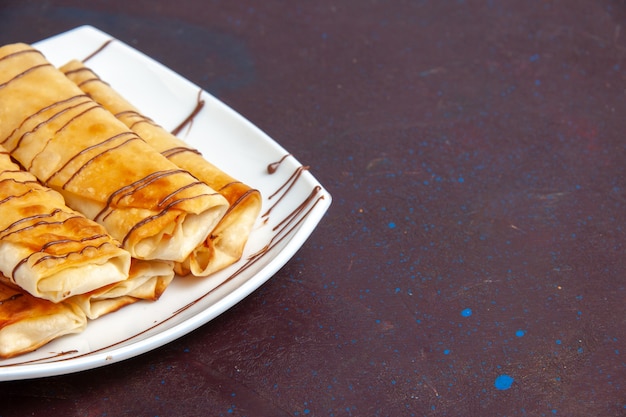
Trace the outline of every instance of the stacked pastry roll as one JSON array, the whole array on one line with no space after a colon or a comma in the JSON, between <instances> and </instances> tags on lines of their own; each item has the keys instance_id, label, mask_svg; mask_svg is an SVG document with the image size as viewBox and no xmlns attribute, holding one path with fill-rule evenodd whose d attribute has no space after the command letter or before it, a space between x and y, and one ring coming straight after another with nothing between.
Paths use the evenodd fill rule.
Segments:
<instances>
[{"instance_id":1,"label":"stacked pastry roll","mask_svg":"<svg viewBox=\"0 0 626 417\"><path fill-rule=\"evenodd\" d=\"M190 273L197 276L208 275L229 265L240 258L248 236L261 210L261 197L259 191L235 179L204 158L197 149L193 148L143 114L117 91L81 62L74 60L61 67L61 71L86 94L113 114L128 127L140 136L153 148L178 166L186 170L216 190L227 199L229 206L228 210L204 242L196 247L186 258L176 264L176 273L183 274Z\"/></svg>"},{"instance_id":2,"label":"stacked pastry roll","mask_svg":"<svg viewBox=\"0 0 626 417\"><path fill-rule=\"evenodd\" d=\"M157 300L174 278L174 274L206 276L238 260L260 210L261 200L258 191L234 179L207 161L195 150L144 116L104 82L86 82L82 77L99 80L79 62L72 62L62 71L55 67L37 50L26 44L11 44L0 48L0 270L1 274L0 299L0 357L7 357L30 351L57 337L83 330L88 321L140 300Z\"/></svg>"}]
</instances>

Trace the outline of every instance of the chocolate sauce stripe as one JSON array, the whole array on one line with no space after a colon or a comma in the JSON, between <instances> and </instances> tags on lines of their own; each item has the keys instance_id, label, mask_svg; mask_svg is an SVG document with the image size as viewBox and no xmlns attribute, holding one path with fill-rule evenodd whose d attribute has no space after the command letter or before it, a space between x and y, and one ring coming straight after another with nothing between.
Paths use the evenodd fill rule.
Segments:
<instances>
[{"instance_id":1,"label":"chocolate sauce stripe","mask_svg":"<svg viewBox=\"0 0 626 417\"><path fill-rule=\"evenodd\" d=\"M35 192L35 189L29 188L24 193L17 195L10 195L0 200L0 205L3 204L4 204L11 200L15 198L20 198L25 196L33 192Z\"/></svg>"},{"instance_id":2,"label":"chocolate sauce stripe","mask_svg":"<svg viewBox=\"0 0 626 417\"><path fill-rule=\"evenodd\" d=\"M164 197L162 200L157 203L157 207L161 207L167 204L169 205L168 201L172 199L181 192L190 188L201 186L202 188L206 187L206 183L199 181L194 181L184 186ZM192 198L201 197L212 196L216 196L221 195L216 192L211 194L203 193L197 196L187 197L182 198L177 200L180 202L188 200Z\"/></svg>"},{"instance_id":3,"label":"chocolate sauce stripe","mask_svg":"<svg viewBox=\"0 0 626 417\"><path fill-rule=\"evenodd\" d=\"M284 184L276 190L273 194L268 197L268 201L277 196L282 192L282 193L274 203L261 217L264 218L268 217L271 212L282 200L289 192L297 181L298 179L304 171L308 170L309 166L299 166Z\"/></svg>"},{"instance_id":4,"label":"chocolate sauce stripe","mask_svg":"<svg viewBox=\"0 0 626 417\"><path fill-rule=\"evenodd\" d=\"M107 241L97 245L91 245L85 246L79 251L73 251L60 255L45 254L45 255L37 259L32 265L35 266L42 262L49 260L63 260L68 258L72 255L83 255L86 251L95 249L96 251L100 250L104 246L109 245L113 245L111 242ZM33 257L37 255L42 253L44 251L38 251L32 253L28 256L22 259L17 263L13 269L10 277L14 280L16 271L23 265L29 261Z\"/></svg>"},{"instance_id":5,"label":"chocolate sauce stripe","mask_svg":"<svg viewBox=\"0 0 626 417\"><path fill-rule=\"evenodd\" d=\"M42 191L46 189L36 180L32 179L31 180L32 176L28 173L20 171L3 171L0 175L10 172L14 175L19 173L20 174L24 174L28 179L22 181L14 177L0 178L0 188L4 183L11 182L19 185L23 185L30 188L34 188Z\"/></svg>"},{"instance_id":6,"label":"chocolate sauce stripe","mask_svg":"<svg viewBox=\"0 0 626 417\"><path fill-rule=\"evenodd\" d=\"M148 121L151 123L156 125L156 123L151 119L135 110L126 110L113 114L117 118L128 118L130 119L135 118L143 120Z\"/></svg>"},{"instance_id":7,"label":"chocolate sauce stripe","mask_svg":"<svg viewBox=\"0 0 626 417\"><path fill-rule=\"evenodd\" d=\"M268 164L267 168L267 172L270 174L274 174L287 157L291 156L291 154L286 154L282 157L278 161Z\"/></svg>"},{"instance_id":8,"label":"chocolate sauce stripe","mask_svg":"<svg viewBox=\"0 0 626 417\"><path fill-rule=\"evenodd\" d=\"M16 75L10 79L0 84L0 89L7 87L9 84L24 77L33 72L39 69L49 67L54 67L49 63L42 63L44 64L40 64L32 66L28 68L22 72Z\"/></svg>"},{"instance_id":9,"label":"chocolate sauce stripe","mask_svg":"<svg viewBox=\"0 0 626 417\"><path fill-rule=\"evenodd\" d=\"M303 209L321 190L321 186L315 186L310 194L308 198L307 198L287 216L280 222L272 228L273 232L281 229L283 225L290 223L293 219L297 217L298 215Z\"/></svg>"},{"instance_id":10,"label":"chocolate sauce stripe","mask_svg":"<svg viewBox=\"0 0 626 417\"><path fill-rule=\"evenodd\" d=\"M10 135L0 141L0 143L4 144L9 141L12 137L22 129L27 122L58 106L62 106L76 99L88 99L87 95L76 95L64 100L58 101L39 110L26 118L12 131ZM72 108L79 106L88 102L89 101L85 101L61 110L61 111L54 114L49 118L39 123L28 131L23 133L16 145L12 149L8 149L9 152L13 151L19 147L24 136L37 130L57 117L59 117L66 111Z\"/></svg>"},{"instance_id":11,"label":"chocolate sauce stripe","mask_svg":"<svg viewBox=\"0 0 626 417\"><path fill-rule=\"evenodd\" d=\"M104 208L95 216L95 220L99 218L117 202L121 201L124 198L133 194L138 191L167 176L179 174L187 174L187 172L181 169L170 169L172 170L160 171L152 173L132 183L126 185L112 193L108 198Z\"/></svg>"},{"instance_id":12,"label":"chocolate sauce stripe","mask_svg":"<svg viewBox=\"0 0 626 417\"><path fill-rule=\"evenodd\" d=\"M137 125L144 124L148 124L154 126L158 126L153 122L152 122L148 119L140 119L142 120L138 120L130 124L129 128L132 130L134 130L135 129Z\"/></svg>"},{"instance_id":13,"label":"chocolate sauce stripe","mask_svg":"<svg viewBox=\"0 0 626 417\"><path fill-rule=\"evenodd\" d=\"M88 84L93 83L101 82L105 84L107 84L98 78L92 78L84 80L77 84L79 87L83 87Z\"/></svg>"},{"instance_id":14,"label":"chocolate sauce stripe","mask_svg":"<svg viewBox=\"0 0 626 417\"><path fill-rule=\"evenodd\" d=\"M100 47L83 59L83 62L86 62L101 52L115 40L116 39L112 38L104 42Z\"/></svg>"},{"instance_id":15,"label":"chocolate sauce stripe","mask_svg":"<svg viewBox=\"0 0 626 417\"><path fill-rule=\"evenodd\" d=\"M187 197L181 198L177 200L173 201L163 208L163 210L156 214L143 219L132 227L123 239L122 243L123 247L134 231L135 231L147 224L165 215L172 209L177 205L183 202L199 198L203 198L214 194L197 194Z\"/></svg>"},{"instance_id":16,"label":"chocolate sauce stripe","mask_svg":"<svg viewBox=\"0 0 626 417\"><path fill-rule=\"evenodd\" d=\"M250 256L251 260L261 255L272 248L290 234L308 215L312 209L318 202L316 199L315 203L305 212L304 209L314 200L316 195L321 191L321 187L316 186L300 205L299 205L282 220L277 223L277 225L272 228L272 232L276 232L267 245L258 252ZM291 228L287 227L293 224ZM304 211L305 215L301 215ZM322 195L318 200L323 197Z\"/></svg>"},{"instance_id":17,"label":"chocolate sauce stripe","mask_svg":"<svg viewBox=\"0 0 626 417\"><path fill-rule=\"evenodd\" d=\"M201 155L201 152L198 150L193 148L181 146L176 147L165 150L160 153L167 158L170 159L175 155L188 152L191 153L198 155Z\"/></svg>"},{"instance_id":18,"label":"chocolate sauce stripe","mask_svg":"<svg viewBox=\"0 0 626 417\"><path fill-rule=\"evenodd\" d=\"M39 54L37 55L43 56L43 53L37 49L33 48L26 48L28 49L24 49L13 52L4 56L0 57L0 61L7 59L11 59L12 58L17 57L20 55L32 53Z\"/></svg>"},{"instance_id":19,"label":"chocolate sauce stripe","mask_svg":"<svg viewBox=\"0 0 626 417\"><path fill-rule=\"evenodd\" d=\"M99 105L93 103L96 105L92 105L86 109L81 111L78 115L71 117L70 120L65 123L54 132L54 136L51 136L46 142L43 147L31 160L30 165L26 168L30 171L32 168L34 162L37 157L45 151L48 146L54 141L56 136L71 124L76 119L92 110L99 108ZM87 101L67 108L56 114L45 122L48 123L57 117L59 117L64 113L80 107L84 104L91 104L92 102ZM26 134L19 139L16 149L20 146L22 140ZM34 130L30 132L27 132L27 134L33 134Z\"/></svg>"},{"instance_id":20,"label":"chocolate sauce stripe","mask_svg":"<svg viewBox=\"0 0 626 417\"><path fill-rule=\"evenodd\" d=\"M66 111L70 111L72 108L66 108L50 117L50 118L40 123L32 129L23 133L10 150L11 152L15 152L22 144L25 139L31 135L35 134L39 129L54 121L57 117L61 117ZM52 140L52 138L48 138L48 139L41 151L38 153L42 153L43 151ZM30 165L26 167L29 171L32 167L32 163L38 155L35 155L31 160ZM71 107L73 108L78 107L86 103L81 103Z\"/></svg>"},{"instance_id":21,"label":"chocolate sauce stripe","mask_svg":"<svg viewBox=\"0 0 626 417\"><path fill-rule=\"evenodd\" d=\"M0 231L0 239L4 238L4 233L11 233L11 229L23 223L36 219L52 218L53 217L60 213L63 213L63 210L59 208L54 208L50 213L44 214L38 214L33 216L23 217L14 222L7 226L4 230Z\"/></svg>"},{"instance_id":22,"label":"chocolate sauce stripe","mask_svg":"<svg viewBox=\"0 0 626 417\"><path fill-rule=\"evenodd\" d=\"M54 172L42 182L47 183L52 180L55 176L59 174L69 165L75 160L93 150L97 149L102 146L110 142L112 142L125 137L126 136L131 136L131 139L135 138L136 134L135 136L132 132L122 132L106 139L96 144L90 146L81 150L65 162L58 170ZM73 174L76 175L76 173Z\"/></svg>"},{"instance_id":23,"label":"chocolate sauce stripe","mask_svg":"<svg viewBox=\"0 0 626 417\"><path fill-rule=\"evenodd\" d=\"M94 241L104 239L107 241L102 243L108 243L109 237L107 234L100 233L102 234L97 234L81 238L82 239L61 239L47 242L42 246L40 251L44 251L51 247L55 245L71 243L78 243L82 244L88 241Z\"/></svg>"},{"instance_id":24,"label":"chocolate sauce stripe","mask_svg":"<svg viewBox=\"0 0 626 417\"><path fill-rule=\"evenodd\" d=\"M34 216L21 217L0 231L0 239L4 239L7 235L20 232L23 228L21 229L13 230L17 226L33 221L43 219L52 219L59 215L64 216L61 220L63 221L68 220L73 218L82 217L82 215L73 213L69 213L59 208L56 208L49 213L43 213L32 215ZM47 220L49 221L40 220L46 224L59 222L59 220ZM32 227L30 225L23 227L26 228Z\"/></svg>"},{"instance_id":25,"label":"chocolate sauce stripe","mask_svg":"<svg viewBox=\"0 0 626 417\"><path fill-rule=\"evenodd\" d=\"M40 221L30 224L19 229L8 231L8 228L0 232L0 240L3 240L12 235L21 233L33 230L39 227L45 227L65 224L67 221L78 218L83 218L79 215L74 215L64 219L55 221ZM31 216L33 217L23 218L25 222L29 221L34 220L40 216ZM90 240L91 237L87 238L82 238ZM96 235L102 237L106 235ZM14 223L12 226L16 224Z\"/></svg>"},{"instance_id":26,"label":"chocolate sauce stripe","mask_svg":"<svg viewBox=\"0 0 626 417\"><path fill-rule=\"evenodd\" d=\"M222 186L218 191L223 192L229 188L230 187L238 185L243 183L240 181L236 180ZM250 191L258 191L256 190L250 189Z\"/></svg>"},{"instance_id":27,"label":"chocolate sauce stripe","mask_svg":"<svg viewBox=\"0 0 626 417\"><path fill-rule=\"evenodd\" d=\"M82 67L71 70L64 71L64 73L67 77L67 75L75 74L83 72L86 72L92 74L92 78L95 79L99 79L99 78L95 73L94 71L87 67Z\"/></svg>"},{"instance_id":28,"label":"chocolate sauce stripe","mask_svg":"<svg viewBox=\"0 0 626 417\"><path fill-rule=\"evenodd\" d=\"M35 135L39 129L54 121L57 117L61 117L66 111L70 111L70 109L64 109L64 110L54 115L48 119L40 123L32 129L23 133L13 146L10 151L13 152L17 151L22 145L23 141L32 135ZM30 172L32 168L33 162L38 156L44 152L48 145L50 145L54 138L51 136L48 137L40 151L32 157L30 162L26 169ZM75 106L79 107L80 105Z\"/></svg>"},{"instance_id":29,"label":"chocolate sauce stripe","mask_svg":"<svg viewBox=\"0 0 626 417\"><path fill-rule=\"evenodd\" d=\"M75 115L71 118L55 132L55 134L59 134L74 122L78 120L83 116L89 112L98 109L102 109L102 106L101 106L95 102L91 101L92 102L87 102L92 105L86 109Z\"/></svg>"},{"instance_id":30,"label":"chocolate sauce stripe","mask_svg":"<svg viewBox=\"0 0 626 417\"><path fill-rule=\"evenodd\" d=\"M131 142L137 140L142 140L134 134L131 137L125 140L121 143L115 146L108 148L89 159L72 174L62 185L62 189L67 189L68 185L85 169L99 158L103 157L104 155L119 149ZM73 159L83 152L83 151L71 158ZM102 145L102 143L96 145L96 147ZM55 175L61 171L57 171L54 175Z\"/></svg>"},{"instance_id":31,"label":"chocolate sauce stripe","mask_svg":"<svg viewBox=\"0 0 626 417\"><path fill-rule=\"evenodd\" d=\"M176 127L170 132L172 135L177 136L182 130L186 126L191 124L195 118L201 111L205 105L205 101L201 99L202 90L199 90L196 101L196 105L191 113Z\"/></svg>"},{"instance_id":32,"label":"chocolate sauce stripe","mask_svg":"<svg viewBox=\"0 0 626 417\"><path fill-rule=\"evenodd\" d=\"M145 124L156 127L160 126L151 119L144 116L134 111L128 111L124 111L114 115L115 117L126 124L128 128L134 131L137 125Z\"/></svg>"},{"instance_id":33,"label":"chocolate sauce stripe","mask_svg":"<svg viewBox=\"0 0 626 417\"><path fill-rule=\"evenodd\" d=\"M244 193L237 198L237 200L232 203L228 208L225 214L224 213L224 217L232 211L236 209L248 196L256 192L258 192L258 190L254 189L249 189ZM235 182L234 183L230 183L230 185L239 183ZM220 190L222 190L226 187L222 187L222 189Z\"/></svg>"},{"instance_id":34,"label":"chocolate sauce stripe","mask_svg":"<svg viewBox=\"0 0 626 417\"><path fill-rule=\"evenodd\" d=\"M79 352L76 350L70 350L68 351L64 351L56 353L53 353L48 356L41 358L37 358L25 361L3 365L0 365L0 368L5 367L13 367L20 366L37 364L46 363L52 359L56 358L60 358L64 356L67 357L53 362L60 362L58 361L68 360L82 356L84 355L69 357L66 355L71 355Z\"/></svg>"}]
</instances>

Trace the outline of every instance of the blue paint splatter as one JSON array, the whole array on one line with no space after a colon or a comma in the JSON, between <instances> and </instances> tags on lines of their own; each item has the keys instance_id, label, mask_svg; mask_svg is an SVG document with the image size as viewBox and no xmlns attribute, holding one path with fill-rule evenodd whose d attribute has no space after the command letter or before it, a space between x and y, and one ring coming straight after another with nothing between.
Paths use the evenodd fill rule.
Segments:
<instances>
[{"instance_id":1,"label":"blue paint splatter","mask_svg":"<svg viewBox=\"0 0 626 417\"><path fill-rule=\"evenodd\" d=\"M526 332L525 331L520 329L515 332L515 335L518 337L522 337L524 336Z\"/></svg>"},{"instance_id":2,"label":"blue paint splatter","mask_svg":"<svg viewBox=\"0 0 626 417\"><path fill-rule=\"evenodd\" d=\"M506 374L503 374L498 376L495 380L494 385L498 390L508 390L512 385L514 381L514 379L510 376Z\"/></svg>"},{"instance_id":3,"label":"blue paint splatter","mask_svg":"<svg viewBox=\"0 0 626 417\"><path fill-rule=\"evenodd\" d=\"M469 317L471 316L473 312L472 312L471 308L466 308L461 311L461 316L465 317Z\"/></svg>"},{"instance_id":4,"label":"blue paint splatter","mask_svg":"<svg viewBox=\"0 0 626 417\"><path fill-rule=\"evenodd\" d=\"M389 222L388 225L389 228L392 229L396 227L396 224L393 222Z\"/></svg>"},{"instance_id":5,"label":"blue paint splatter","mask_svg":"<svg viewBox=\"0 0 626 417\"><path fill-rule=\"evenodd\" d=\"M448 355L450 352L450 350L448 349L446 349L442 352L446 355Z\"/></svg>"}]
</instances>

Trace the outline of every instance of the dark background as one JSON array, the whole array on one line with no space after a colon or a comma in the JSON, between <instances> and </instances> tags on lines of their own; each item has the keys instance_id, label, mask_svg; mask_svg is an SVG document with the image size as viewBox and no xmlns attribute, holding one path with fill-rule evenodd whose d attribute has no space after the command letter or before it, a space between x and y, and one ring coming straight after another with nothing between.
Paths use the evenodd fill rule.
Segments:
<instances>
[{"instance_id":1,"label":"dark background","mask_svg":"<svg viewBox=\"0 0 626 417\"><path fill-rule=\"evenodd\" d=\"M626 264L624 257L626 206L626 82L626 2L601 0L246 1L5 1L0 2L0 43L33 42L83 24L92 24L151 56L208 90L261 128L304 163L334 197L333 205L307 243L267 284L222 316L175 342L126 362L76 374L35 380L0 383L0 416L626 416Z\"/></svg>"}]
</instances>

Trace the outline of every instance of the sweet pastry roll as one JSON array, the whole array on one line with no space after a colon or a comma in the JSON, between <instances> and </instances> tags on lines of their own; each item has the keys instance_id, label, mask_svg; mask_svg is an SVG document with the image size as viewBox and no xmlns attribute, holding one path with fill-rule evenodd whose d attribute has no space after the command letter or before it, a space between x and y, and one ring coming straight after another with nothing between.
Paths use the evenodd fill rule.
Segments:
<instances>
[{"instance_id":1,"label":"sweet pastry roll","mask_svg":"<svg viewBox=\"0 0 626 417\"><path fill-rule=\"evenodd\" d=\"M88 319L95 319L106 314L116 311L125 306L142 300L153 301L158 300L167 287L172 281L175 275L172 262L156 261L149 261L133 259L128 279L93 291L72 297L67 301L75 304L84 311Z\"/></svg>"},{"instance_id":2,"label":"sweet pastry roll","mask_svg":"<svg viewBox=\"0 0 626 417\"><path fill-rule=\"evenodd\" d=\"M56 303L33 296L9 283L6 277L1 277L0 282L0 357L9 358L32 351L62 336L82 332L87 324L87 319L83 311L75 305L64 301Z\"/></svg>"},{"instance_id":3,"label":"sweet pastry roll","mask_svg":"<svg viewBox=\"0 0 626 417\"><path fill-rule=\"evenodd\" d=\"M76 294L86 293L95 289L127 279L131 260L130 254L120 247L120 242L111 237L104 227L67 206L62 196L57 192L40 184L34 176L12 161L7 151L0 148L0 272L12 282L34 296L57 302Z\"/></svg>"},{"instance_id":4,"label":"sweet pastry roll","mask_svg":"<svg viewBox=\"0 0 626 417\"><path fill-rule=\"evenodd\" d=\"M206 238L222 218L229 206L225 197L163 156L100 105L95 102L56 68L49 63L39 51L25 44L13 44L0 47L0 142L22 166L34 174L44 184L60 192L69 206L103 225L112 236L119 240L134 258L167 260L181 262Z\"/></svg>"},{"instance_id":5,"label":"sweet pastry roll","mask_svg":"<svg viewBox=\"0 0 626 417\"><path fill-rule=\"evenodd\" d=\"M197 276L204 276L221 269L240 259L252 228L260 212L262 201L259 191L235 179L207 160L195 149L145 116L119 93L80 61L71 61L59 69L84 92L114 115L155 149L179 167L186 170L216 190L229 201L229 209L204 242L200 245L182 262L178 262L176 266L177 273L182 274L190 273Z\"/></svg>"}]
</instances>

